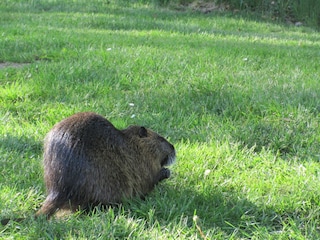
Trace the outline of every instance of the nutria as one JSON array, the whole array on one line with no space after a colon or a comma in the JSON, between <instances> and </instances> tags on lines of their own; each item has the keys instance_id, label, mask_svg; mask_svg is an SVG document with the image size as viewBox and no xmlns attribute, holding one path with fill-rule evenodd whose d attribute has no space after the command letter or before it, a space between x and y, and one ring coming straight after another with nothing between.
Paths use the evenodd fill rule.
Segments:
<instances>
[{"instance_id":1,"label":"nutria","mask_svg":"<svg viewBox=\"0 0 320 240\"><path fill-rule=\"evenodd\" d=\"M122 200L137 196L143 197L153 189L156 184L170 176L170 170L163 167L171 164L175 159L175 148L167 140L151 130L140 126L131 126L122 130L118 130L105 118L97 114L89 112L76 113L56 124L46 136L44 144L44 178L47 191L47 197L36 216L45 215L49 218L58 210L68 209L74 211L78 209L83 209L100 204L106 205L120 204Z\"/></svg>"}]
</instances>

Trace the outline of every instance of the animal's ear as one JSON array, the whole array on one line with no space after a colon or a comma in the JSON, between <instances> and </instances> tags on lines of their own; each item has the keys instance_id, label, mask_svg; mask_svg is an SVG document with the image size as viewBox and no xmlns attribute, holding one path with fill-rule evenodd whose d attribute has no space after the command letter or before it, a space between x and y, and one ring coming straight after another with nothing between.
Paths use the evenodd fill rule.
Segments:
<instances>
[{"instance_id":1,"label":"animal's ear","mask_svg":"<svg viewBox=\"0 0 320 240\"><path fill-rule=\"evenodd\" d=\"M142 126L141 128L140 126L139 135L141 138L146 137L147 137L148 133L147 134L147 129L146 128Z\"/></svg>"}]
</instances>

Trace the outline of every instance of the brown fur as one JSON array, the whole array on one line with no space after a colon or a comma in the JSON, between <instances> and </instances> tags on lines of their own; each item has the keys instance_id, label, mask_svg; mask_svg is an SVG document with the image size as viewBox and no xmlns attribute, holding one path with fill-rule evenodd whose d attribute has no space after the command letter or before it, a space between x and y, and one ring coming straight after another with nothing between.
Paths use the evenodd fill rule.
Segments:
<instances>
[{"instance_id":1,"label":"brown fur","mask_svg":"<svg viewBox=\"0 0 320 240\"><path fill-rule=\"evenodd\" d=\"M175 150L172 144L156 133L143 127L137 126L131 126L123 130L118 130L105 118L94 113L86 112L73 115L56 124L45 138L44 151L44 178L48 195L36 216L45 215L49 218L59 210L73 211L83 209L100 204L107 205L119 203L124 199L136 196L143 196L152 190L158 182L170 177L170 170L163 167L171 164L175 159ZM10 219L2 219L1 224L6 226ZM18 222L25 220L22 218L11 219Z\"/></svg>"},{"instance_id":2,"label":"brown fur","mask_svg":"<svg viewBox=\"0 0 320 240\"><path fill-rule=\"evenodd\" d=\"M44 178L48 195L41 208L35 215L41 215L52 216L58 209L85 209L90 206L100 204L106 205L120 203L123 199L138 196L143 196L152 190L158 182L169 177L171 172L163 166L171 164L175 158L175 149L169 142L155 132L140 126L131 126L123 130L118 130L105 118L94 113L78 113L67 118L55 125L45 138L44 151Z\"/></svg>"}]
</instances>

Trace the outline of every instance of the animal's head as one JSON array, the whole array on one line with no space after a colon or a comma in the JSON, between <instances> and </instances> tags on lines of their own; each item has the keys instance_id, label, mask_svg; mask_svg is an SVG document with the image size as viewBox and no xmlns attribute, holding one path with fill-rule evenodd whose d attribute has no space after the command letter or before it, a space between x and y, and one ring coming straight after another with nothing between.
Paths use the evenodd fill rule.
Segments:
<instances>
[{"instance_id":1,"label":"animal's head","mask_svg":"<svg viewBox=\"0 0 320 240\"><path fill-rule=\"evenodd\" d=\"M130 136L131 141L134 141L141 152L144 156L147 161L151 161L147 164L157 172L167 173L164 174L161 180L170 177L170 171L164 167L170 165L175 162L176 154L175 149L173 145L166 140L166 139L155 132L147 128L139 126L131 126L122 131L126 134L124 135Z\"/></svg>"}]
</instances>

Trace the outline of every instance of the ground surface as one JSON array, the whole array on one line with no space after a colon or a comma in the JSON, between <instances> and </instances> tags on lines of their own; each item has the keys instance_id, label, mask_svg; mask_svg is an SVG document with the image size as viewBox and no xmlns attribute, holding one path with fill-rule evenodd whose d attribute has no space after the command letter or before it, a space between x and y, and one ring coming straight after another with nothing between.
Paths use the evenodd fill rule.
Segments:
<instances>
[{"instance_id":1,"label":"ground surface","mask_svg":"<svg viewBox=\"0 0 320 240\"><path fill-rule=\"evenodd\" d=\"M239 13L219 11L204 14L197 11L173 11L131 1L63 1L14 1L8 0L0 3L0 116L1 120L0 131L0 217L26 217L27 221L0 227L0 238L7 239L250 239L318 239L320 235L320 162L320 91L319 56L320 34L309 28L283 25ZM45 193L41 163L43 137L55 123L77 111L95 111L105 116L120 129L132 124L140 124L151 128L169 139L177 149L177 163L171 168L173 177L161 183L144 201L134 199L117 208L93 211L87 215L76 214L49 221L42 219L33 220L32 216L45 198Z\"/></svg>"}]
</instances>

